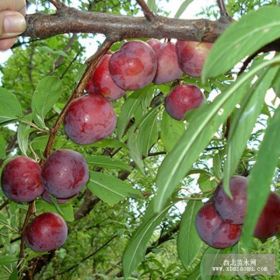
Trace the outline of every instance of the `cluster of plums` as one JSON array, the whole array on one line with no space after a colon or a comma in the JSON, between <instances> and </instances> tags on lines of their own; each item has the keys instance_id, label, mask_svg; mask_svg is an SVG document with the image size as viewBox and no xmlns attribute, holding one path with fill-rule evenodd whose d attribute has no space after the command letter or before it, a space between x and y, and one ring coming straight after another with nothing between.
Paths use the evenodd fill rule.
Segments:
<instances>
[{"instance_id":1,"label":"cluster of plums","mask_svg":"<svg viewBox=\"0 0 280 280\"><path fill-rule=\"evenodd\" d=\"M179 41L175 44L171 42L163 43L156 39L151 39L146 42L140 41L130 41L126 43L116 52L112 54L107 54L103 56L87 85L87 94L72 101L66 113L64 121L64 126L65 132L71 140L79 144L90 144L107 137L112 134L116 126L116 115L110 102L118 99L124 95L126 91L140 89L152 82L159 84L166 83L178 79L182 76L183 72L191 76L196 77L200 76L203 64L211 48L211 44L185 41ZM203 94L197 86L184 84L176 86L165 99L165 107L167 112L174 118L178 120L183 119L186 112L197 107L203 102L204 98Z\"/></svg>"},{"instance_id":2,"label":"cluster of plums","mask_svg":"<svg viewBox=\"0 0 280 280\"><path fill-rule=\"evenodd\" d=\"M52 196L57 199L57 203L63 203L79 193L83 186L85 186L89 178L88 166L84 158L80 153L70 150L63 149L56 151L49 156L41 168L38 163L27 157L23 156L19 156L9 161L5 166L2 172L1 181L2 190L8 198L16 202L31 202L40 196L47 201L52 201ZM67 225L61 216L55 213L43 213L28 224L23 234L26 243L32 250L41 252L53 250L63 245L67 237Z\"/></svg>"},{"instance_id":3,"label":"cluster of plums","mask_svg":"<svg viewBox=\"0 0 280 280\"><path fill-rule=\"evenodd\" d=\"M163 43L156 39L150 39L147 43L142 41L131 41L124 44L119 51L112 54L107 54L102 57L87 86L87 94L72 101L67 109L64 120L64 130L68 137L76 143L81 144L90 144L110 136L116 127L116 116L111 101L118 99L124 95L126 91L140 89L152 82L159 84L169 82L180 78L183 72L194 77L200 76L203 64L212 44L195 42L179 41L175 44L171 42ZM2 173L1 184L4 194L10 199L17 202L30 202L40 197L51 203L53 196L58 203L64 203L77 194L89 179L88 166L82 155L72 150L58 150L48 157L42 167L36 162L26 156L19 156L9 161L5 166ZM62 217L54 213L43 213L35 218L25 229L24 238L27 245L35 251L46 251L53 250L63 245L67 237L67 226ZM178 120L183 119L186 112L200 105L204 99L202 92L194 85L179 85L172 90L165 100L166 111L174 118Z\"/></svg>"},{"instance_id":4,"label":"cluster of plums","mask_svg":"<svg viewBox=\"0 0 280 280\"><path fill-rule=\"evenodd\" d=\"M207 244L212 247L220 249L230 247L239 241L246 211L247 203L247 178L240 176L233 176L230 181L230 188L232 196L232 199L227 196L223 189L223 185L218 186L212 199L203 206L198 212L196 218L196 229L201 239ZM280 196L275 193L271 192L259 218L254 231L254 236L264 242L268 238L280 233Z\"/></svg>"}]
</instances>

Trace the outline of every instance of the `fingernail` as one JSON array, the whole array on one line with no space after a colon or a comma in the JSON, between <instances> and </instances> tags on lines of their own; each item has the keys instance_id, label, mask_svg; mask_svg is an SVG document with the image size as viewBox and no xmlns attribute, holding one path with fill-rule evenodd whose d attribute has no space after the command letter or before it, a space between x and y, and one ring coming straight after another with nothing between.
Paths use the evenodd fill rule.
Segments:
<instances>
[{"instance_id":1,"label":"fingernail","mask_svg":"<svg viewBox=\"0 0 280 280\"><path fill-rule=\"evenodd\" d=\"M4 21L4 32L3 36L5 33L9 33L18 34L24 32L26 28L26 24L25 19L21 14L17 14L13 15L9 15L5 16Z\"/></svg>"}]
</instances>

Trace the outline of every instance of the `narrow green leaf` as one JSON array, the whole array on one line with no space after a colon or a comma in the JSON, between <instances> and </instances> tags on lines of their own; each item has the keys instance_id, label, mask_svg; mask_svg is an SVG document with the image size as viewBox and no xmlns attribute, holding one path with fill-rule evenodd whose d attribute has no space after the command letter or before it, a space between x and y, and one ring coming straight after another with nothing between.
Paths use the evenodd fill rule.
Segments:
<instances>
[{"instance_id":1,"label":"narrow green leaf","mask_svg":"<svg viewBox=\"0 0 280 280\"><path fill-rule=\"evenodd\" d=\"M3 135L0 135L0 159L5 159L6 157L6 149L7 143Z\"/></svg>"},{"instance_id":2,"label":"narrow green leaf","mask_svg":"<svg viewBox=\"0 0 280 280\"><path fill-rule=\"evenodd\" d=\"M132 188L130 184L117 178L113 176L98 172L90 172L90 178L89 182L87 186L91 192L92 192L98 197L105 202L112 206L125 199L130 196L131 197L141 197L141 192Z\"/></svg>"},{"instance_id":3,"label":"narrow green leaf","mask_svg":"<svg viewBox=\"0 0 280 280\"><path fill-rule=\"evenodd\" d=\"M3 88L0 88L0 123L6 122L12 120L14 120L21 116L22 116L22 109L20 104L16 96L7 90Z\"/></svg>"},{"instance_id":4,"label":"narrow green leaf","mask_svg":"<svg viewBox=\"0 0 280 280\"><path fill-rule=\"evenodd\" d=\"M236 169L243 152L246 147L247 142L250 136L255 124L258 117L262 110L264 102L264 98L267 91L270 87L273 80L279 68L277 67L273 67L266 71L265 70L265 75L260 77L256 85L251 88L251 90L248 90L248 94L246 98L241 102L239 110L236 110L231 119L231 123L227 148L227 158L225 162L223 184L224 189L226 193L230 196L229 182L232 175L234 175Z\"/></svg>"},{"instance_id":5,"label":"narrow green leaf","mask_svg":"<svg viewBox=\"0 0 280 280\"><path fill-rule=\"evenodd\" d=\"M161 139L165 148L167 152L170 152L178 141L184 132L185 131L185 127L184 122L180 121L178 121L172 118L165 112L164 112L162 117L161 126L161 131L160 133Z\"/></svg>"},{"instance_id":6,"label":"narrow green leaf","mask_svg":"<svg viewBox=\"0 0 280 280\"><path fill-rule=\"evenodd\" d=\"M153 206L149 206L148 210L147 210L145 215L144 215L142 223L134 233L130 239L123 256L123 269L125 278L129 277L129 276L137 267L144 258L146 249L149 241L150 240L155 229L168 212L170 206L165 207L164 209L157 214L153 214L152 207Z\"/></svg>"},{"instance_id":7,"label":"narrow green leaf","mask_svg":"<svg viewBox=\"0 0 280 280\"><path fill-rule=\"evenodd\" d=\"M7 265L17 262L17 258L14 256L0 256L0 266Z\"/></svg>"},{"instance_id":8,"label":"narrow green leaf","mask_svg":"<svg viewBox=\"0 0 280 280\"><path fill-rule=\"evenodd\" d=\"M253 54L262 47L278 38L279 38L280 18L280 7L276 6L267 6L259 9L259 10L250 12L241 18L240 21L234 23L228 28L225 31L218 39L215 43L205 63L202 74L202 80L204 81L210 77L215 77L229 70L237 63L246 56Z\"/></svg>"},{"instance_id":9,"label":"narrow green leaf","mask_svg":"<svg viewBox=\"0 0 280 280\"><path fill-rule=\"evenodd\" d=\"M252 238L256 223L269 195L271 182L277 165L280 154L280 107L278 107L268 124L264 138L259 149L255 165L251 171L248 181L248 188L247 209L247 213L245 217L242 234L242 240L246 246L250 246L252 242Z\"/></svg>"},{"instance_id":10,"label":"narrow green leaf","mask_svg":"<svg viewBox=\"0 0 280 280\"><path fill-rule=\"evenodd\" d=\"M157 7L156 0L148 0L147 3L147 4L151 11L153 11L155 14L157 11Z\"/></svg>"},{"instance_id":11,"label":"narrow green leaf","mask_svg":"<svg viewBox=\"0 0 280 280\"><path fill-rule=\"evenodd\" d=\"M175 16L175 18L179 18L184 12L186 9L194 0L186 0L184 1L183 1L176 13Z\"/></svg>"},{"instance_id":12,"label":"narrow green leaf","mask_svg":"<svg viewBox=\"0 0 280 280\"><path fill-rule=\"evenodd\" d=\"M19 279L18 274L17 268L14 268L14 269L10 275L9 278L9 280L18 280Z\"/></svg>"},{"instance_id":13,"label":"narrow green leaf","mask_svg":"<svg viewBox=\"0 0 280 280\"><path fill-rule=\"evenodd\" d=\"M22 123L20 123L18 127L17 134L17 139L19 147L21 151L24 155L28 155L27 154L29 142L29 136L30 134L34 129L29 126L29 125ZM29 117L27 117L27 120L29 120ZM30 119L31 121L31 118Z\"/></svg>"},{"instance_id":14,"label":"narrow green leaf","mask_svg":"<svg viewBox=\"0 0 280 280\"><path fill-rule=\"evenodd\" d=\"M189 126L175 147L166 157L159 169L156 182L158 187L157 193L154 198L155 211L158 212L162 209L167 201L174 191L181 180L188 172L203 150L209 142L222 123L224 123L233 110L236 104L238 104L246 93L244 84L249 83L251 78L259 71L265 67L280 62L280 56L276 56L275 58L269 61L265 61L255 67L250 71L241 75L238 79L228 90L221 94L210 104L205 104L196 110L191 117L189 121Z\"/></svg>"},{"instance_id":15,"label":"narrow green leaf","mask_svg":"<svg viewBox=\"0 0 280 280\"><path fill-rule=\"evenodd\" d=\"M110 157L106 156L98 155L87 155L86 157L88 165L92 165L108 169L118 169L130 171L132 168L130 165L120 160L114 159Z\"/></svg>"},{"instance_id":16,"label":"narrow green leaf","mask_svg":"<svg viewBox=\"0 0 280 280\"><path fill-rule=\"evenodd\" d=\"M118 117L117 127L116 130L117 136L120 140L121 139L124 133L127 126L132 118L136 118L136 124L138 119L139 121L145 113L147 109L148 108L144 108L147 103L152 98L152 94L155 86L149 85L132 93L126 100L122 107L121 111Z\"/></svg>"},{"instance_id":17,"label":"narrow green leaf","mask_svg":"<svg viewBox=\"0 0 280 280\"><path fill-rule=\"evenodd\" d=\"M177 241L177 248L179 257L183 265L187 270L199 252L203 244L202 240L198 235L195 227L195 223L196 215L199 210L204 204L200 201L189 201L186 208L181 221L180 228Z\"/></svg>"},{"instance_id":18,"label":"narrow green leaf","mask_svg":"<svg viewBox=\"0 0 280 280\"><path fill-rule=\"evenodd\" d=\"M41 80L38 84L33 96L32 101L32 105L31 103L33 114L33 118L37 125L44 127L44 119L47 114L58 100L61 94L62 88L62 82L56 78L54 77L46 77Z\"/></svg>"}]
</instances>

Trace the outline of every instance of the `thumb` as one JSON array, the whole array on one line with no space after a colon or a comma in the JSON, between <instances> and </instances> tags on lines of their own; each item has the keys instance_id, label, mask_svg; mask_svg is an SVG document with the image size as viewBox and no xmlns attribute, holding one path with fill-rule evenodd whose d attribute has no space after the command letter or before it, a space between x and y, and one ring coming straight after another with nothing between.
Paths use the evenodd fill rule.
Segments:
<instances>
[{"instance_id":1,"label":"thumb","mask_svg":"<svg viewBox=\"0 0 280 280\"><path fill-rule=\"evenodd\" d=\"M23 15L17 12L11 11L4 11L0 12L0 39L9 38L15 37L25 31L26 27L26 24L25 19Z\"/></svg>"}]
</instances>

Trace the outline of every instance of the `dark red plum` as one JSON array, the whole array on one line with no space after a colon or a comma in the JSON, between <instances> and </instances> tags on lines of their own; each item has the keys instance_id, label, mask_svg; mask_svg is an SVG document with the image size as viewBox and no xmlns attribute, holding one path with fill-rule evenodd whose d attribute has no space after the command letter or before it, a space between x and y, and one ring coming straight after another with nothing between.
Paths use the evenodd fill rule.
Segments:
<instances>
[{"instance_id":1,"label":"dark red plum","mask_svg":"<svg viewBox=\"0 0 280 280\"><path fill-rule=\"evenodd\" d=\"M241 232L241 225L230 224L230 223L223 221L217 212L212 202L208 202L201 208L197 214L196 219L196 228L199 235L202 240L207 244L212 247L220 249L230 247L239 241Z\"/></svg>"},{"instance_id":2,"label":"dark red plum","mask_svg":"<svg viewBox=\"0 0 280 280\"><path fill-rule=\"evenodd\" d=\"M27 157L23 156L18 156L7 163L4 168L2 172L1 183L2 189L5 195L10 199L17 202L30 202L42 194L44 190L42 183L41 176L41 169L40 165L31 159Z\"/></svg>"},{"instance_id":3,"label":"dark red plum","mask_svg":"<svg viewBox=\"0 0 280 280\"><path fill-rule=\"evenodd\" d=\"M80 153L70 150L63 149L65 150L58 150L51 154L43 166L42 171L42 176L44 185L47 191L51 194L57 198L62 199L67 199L79 193L82 188L87 182L89 178L88 166L84 158Z\"/></svg>"},{"instance_id":4,"label":"dark red plum","mask_svg":"<svg viewBox=\"0 0 280 280\"><path fill-rule=\"evenodd\" d=\"M233 176L230 180L230 190L232 195L232 199L229 198L224 191L223 185L218 186L215 193L214 197L214 201L215 207L217 211L222 218L224 220L234 224L243 224L245 213L246 215L247 199L247 178L242 176Z\"/></svg>"},{"instance_id":5,"label":"dark red plum","mask_svg":"<svg viewBox=\"0 0 280 280\"><path fill-rule=\"evenodd\" d=\"M157 61L156 56L154 51L150 45L144 42L140 41L131 41L126 43L122 46L120 50L112 54L111 58L109 62L109 70L112 78L115 83L121 88L125 90L136 90L145 86L152 82L155 76L157 68Z\"/></svg>"},{"instance_id":6,"label":"dark red plum","mask_svg":"<svg viewBox=\"0 0 280 280\"><path fill-rule=\"evenodd\" d=\"M280 233L280 196L275 193L270 193L270 194L267 201L265 206L259 218L254 232L254 236L264 242L267 238L271 237Z\"/></svg>"},{"instance_id":7,"label":"dark red plum","mask_svg":"<svg viewBox=\"0 0 280 280\"><path fill-rule=\"evenodd\" d=\"M97 66L97 67L88 83L87 88L88 93L91 94L100 94L110 101L118 99L124 95L125 91L117 86L112 79L111 76L109 72L109 61L111 57L111 54L107 54L103 56L103 57Z\"/></svg>"},{"instance_id":8,"label":"dark red plum","mask_svg":"<svg viewBox=\"0 0 280 280\"><path fill-rule=\"evenodd\" d=\"M200 89L194 85L179 85L175 87L165 99L165 108L168 114L173 118L177 120L181 120L184 119L186 112L198 107L202 104L204 100L204 96Z\"/></svg>"},{"instance_id":9,"label":"dark red plum","mask_svg":"<svg viewBox=\"0 0 280 280\"><path fill-rule=\"evenodd\" d=\"M199 77L201 74L204 63L211 49L212 45L211 43L198 42L190 41L177 41L176 46L176 48L178 59L179 64L183 72L191 76L195 77Z\"/></svg>"},{"instance_id":10,"label":"dark red plum","mask_svg":"<svg viewBox=\"0 0 280 280\"><path fill-rule=\"evenodd\" d=\"M153 81L156 84L160 84L165 83L179 79L182 75L183 73L179 66L178 61L178 59L175 46L172 42L161 43L161 42L155 39L150 40L146 42L151 45L155 52L157 57L157 71L155 77ZM158 45L158 41L159 43L161 45Z\"/></svg>"},{"instance_id":11,"label":"dark red plum","mask_svg":"<svg viewBox=\"0 0 280 280\"><path fill-rule=\"evenodd\" d=\"M34 251L39 252L45 252L57 249L63 245L66 241L68 232L67 225L61 216L55 213L49 213L44 213L36 217L26 228L24 234L24 238L26 245Z\"/></svg>"},{"instance_id":12,"label":"dark red plum","mask_svg":"<svg viewBox=\"0 0 280 280\"><path fill-rule=\"evenodd\" d=\"M46 191L44 191L42 195L41 194L42 199L49 203L52 203L52 195L50 194ZM71 198L67 198L63 199L55 198L57 203L60 204L64 204L68 202Z\"/></svg>"},{"instance_id":13,"label":"dark red plum","mask_svg":"<svg viewBox=\"0 0 280 280\"><path fill-rule=\"evenodd\" d=\"M64 128L65 132L69 137L73 141L78 144L91 144L103 139L111 135L115 129L116 125L116 116L113 108L110 102L104 97L98 94L93 95L83 96L72 101L66 113L64 121Z\"/></svg>"}]
</instances>

